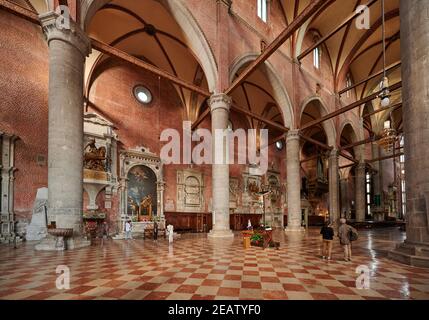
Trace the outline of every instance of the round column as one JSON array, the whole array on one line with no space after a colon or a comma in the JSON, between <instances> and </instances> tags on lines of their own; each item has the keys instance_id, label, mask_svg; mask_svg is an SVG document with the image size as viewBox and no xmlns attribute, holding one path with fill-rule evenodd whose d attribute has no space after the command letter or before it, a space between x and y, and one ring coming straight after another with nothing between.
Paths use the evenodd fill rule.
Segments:
<instances>
[{"instance_id":1,"label":"round column","mask_svg":"<svg viewBox=\"0 0 429 320\"><path fill-rule=\"evenodd\" d=\"M366 163L359 163L356 168L355 175L355 193L356 195L355 200L356 222L364 222L365 220L366 205L365 192L365 177Z\"/></svg>"},{"instance_id":2,"label":"round column","mask_svg":"<svg viewBox=\"0 0 429 320\"><path fill-rule=\"evenodd\" d=\"M428 119L429 107L428 97L429 69L429 1L413 0L400 0L401 41L402 79L403 86L402 93L404 133L405 171L406 194L407 198L406 204L407 208L406 217L406 241L393 252L388 254L397 260L414 266L429 267L429 147L429 123Z\"/></svg>"},{"instance_id":3,"label":"round column","mask_svg":"<svg viewBox=\"0 0 429 320\"><path fill-rule=\"evenodd\" d=\"M287 170L287 192L288 214L287 216L288 222L285 232L305 231L302 227L301 197L301 195L300 154L299 156L300 148L299 150L300 144L299 130L290 130L287 135L286 142L286 148L287 156L286 154Z\"/></svg>"},{"instance_id":4,"label":"round column","mask_svg":"<svg viewBox=\"0 0 429 320\"><path fill-rule=\"evenodd\" d=\"M349 218L349 214L350 208L348 196L348 180L347 178L343 178L341 179L340 180L340 188L341 200L340 217L346 218L347 219Z\"/></svg>"},{"instance_id":5,"label":"round column","mask_svg":"<svg viewBox=\"0 0 429 320\"><path fill-rule=\"evenodd\" d=\"M70 21L70 29L59 29L56 22L59 16L55 13L51 12L40 16L41 23L49 45L49 104L48 171L49 206L48 210L50 218L55 220L57 228L73 228L75 236L82 235L83 181L83 98L84 65L86 56L90 53L90 40L74 22Z\"/></svg>"},{"instance_id":6,"label":"round column","mask_svg":"<svg viewBox=\"0 0 429 320\"><path fill-rule=\"evenodd\" d=\"M209 101L209 105L211 109L212 133L212 191L213 204L212 209L213 219L214 225L208 236L214 238L218 238L233 237L233 233L230 229L229 198L229 162L227 158L227 153L229 142L225 137L227 132L230 106L232 101L230 97L224 94L214 94Z\"/></svg>"},{"instance_id":7,"label":"round column","mask_svg":"<svg viewBox=\"0 0 429 320\"><path fill-rule=\"evenodd\" d=\"M338 224L340 216L339 199L340 201L339 192L339 154L337 149L333 149L330 154L329 161L329 205L330 221L336 225Z\"/></svg>"},{"instance_id":8,"label":"round column","mask_svg":"<svg viewBox=\"0 0 429 320\"><path fill-rule=\"evenodd\" d=\"M382 193L382 161L377 161L372 164L373 168L373 169L377 171L377 174L373 175L373 180L374 196L378 196L380 197L380 201L381 203ZM381 157L380 148L378 144L376 143L372 143L372 155L373 159L376 159Z\"/></svg>"}]
</instances>

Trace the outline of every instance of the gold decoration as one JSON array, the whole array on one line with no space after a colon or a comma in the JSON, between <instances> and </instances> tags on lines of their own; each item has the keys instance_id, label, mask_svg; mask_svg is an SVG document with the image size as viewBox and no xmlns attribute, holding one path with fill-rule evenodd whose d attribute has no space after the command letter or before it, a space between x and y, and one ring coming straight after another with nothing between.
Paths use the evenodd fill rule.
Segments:
<instances>
[{"instance_id":1,"label":"gold decoration","mask_svg":"<svg viewBox=\"0 0 429 320\"><path fill-rule=\"evenodd\" d=\"M105 162L107 158L106 157L106 149L105 147L101 147L97 148L95 144L95 139L91 139L84 149L84 168L87 169L97 171L105 171Z\"/></svg>"},{"instance_id":2,"label":"gold decoration","mask_svg":"<svg viewBox=\"0 0 429 320\"><path fill-rule=\"evenodd\" d=\"M382 136L380 140L379 139L379 144L387 153L391 153L392 152L395 145L396 139L397 137L396 130L391 128L390 125L390 121L386 121L381 136Z\"/></svg>"}]
</instances>

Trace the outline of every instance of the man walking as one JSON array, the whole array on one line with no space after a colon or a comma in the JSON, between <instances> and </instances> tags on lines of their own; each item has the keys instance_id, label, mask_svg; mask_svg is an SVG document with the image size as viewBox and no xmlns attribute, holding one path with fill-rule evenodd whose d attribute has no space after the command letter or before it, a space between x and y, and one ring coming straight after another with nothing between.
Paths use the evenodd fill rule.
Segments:
<instances>
[{"instance_id":1,"label":"man walking","mask_svg":"<svg viewBox=\"0 0 429 320\"><path fill-rule=\"evenodd\" d=\"M343 248L344 252L344 259L346 262L352 260L351 243L351 241L353 241L357 239L357 232L354 228L347 224L347 223L346 219L342 218L341 220L340 218L340 225L339 229L338 236L340 240L340 243Z\"/></svg>"}]
</instances>

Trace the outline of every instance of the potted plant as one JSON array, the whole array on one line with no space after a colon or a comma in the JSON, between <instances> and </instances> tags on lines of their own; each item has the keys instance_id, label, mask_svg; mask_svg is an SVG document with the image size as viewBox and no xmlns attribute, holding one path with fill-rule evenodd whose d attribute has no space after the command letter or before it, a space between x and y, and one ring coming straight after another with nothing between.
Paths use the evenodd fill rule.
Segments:
<instances>
[{"instance_id":1,"label":"potted plant","mask_svg":"<svg viewBox=\"0 0 429 320\"><path fill-rule=\"evenodd\" d=\"M260 234L255 234L251 236L251 244L255 246L263 246L264 239L263 238Z\"/></svg>"}]
</instances>

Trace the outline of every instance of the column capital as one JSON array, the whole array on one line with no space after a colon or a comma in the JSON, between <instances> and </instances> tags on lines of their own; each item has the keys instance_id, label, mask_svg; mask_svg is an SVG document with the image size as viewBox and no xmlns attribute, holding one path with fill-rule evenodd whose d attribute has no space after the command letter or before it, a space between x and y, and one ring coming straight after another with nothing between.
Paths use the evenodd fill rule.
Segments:
<instances>
[{"instance_id":1,"label":"column capital","mask_svg":"<svg viewBox=\"0 0 429 320\"><path fill-rule=\"evenodd\" d=\"M364 162L359 162L356 167L357 170L360 171L365 171L366 167L366 163Z\"/></svg>"},{"instance_id":2,"label":"column capital","mask_svg":"<svg viewBox=\"0 0 429 320\"><path fill-rule=\"evenodd\" d=\"M333 160L338 159L339 155L339 150L335 148L333 149L329 152L329 156L331 160Z\"/></svg>"},{"instance_id":3,"label":"column capital","mask_svg":"<svg viewBox=\"0 0 429 320\"><path fill-rule=\"evenodd\" d=\"M70 18L69 26L66 27L61 25L60 22L62 18L57 13L50 11L52 12L45 13L39 16L43 31L47 40L48 44L53 40L59 40L67 43L76 48L81 54L84 58L88 56L91 52L91 40L79 26Z\"/></svg>"},{"instance_id":4,"label":"column capital","mask_svg":"<svg viewBox=\"0 0 429 320\"><path fill-rule=\"evenodd\" d=\"M299 134L300 130L296 129L292 129L294 130L289 130L287 134L286 141L286 142L294 140L299 140L300 138Z\"/></svg>"},{"instance_id":5,"label":"column capital","mask_svg":"<svg viewBox=\"0 0 429 320\"><path fill-rule=\"evenodd\" d=\"M232 98L227 95L228 94L222 93L218 93L220 94L214 94L209 98L208 103L210 107L212 112L218 109L224 109L229 112L231 104L232 104Z\"/></svg>"}]
</instances>

